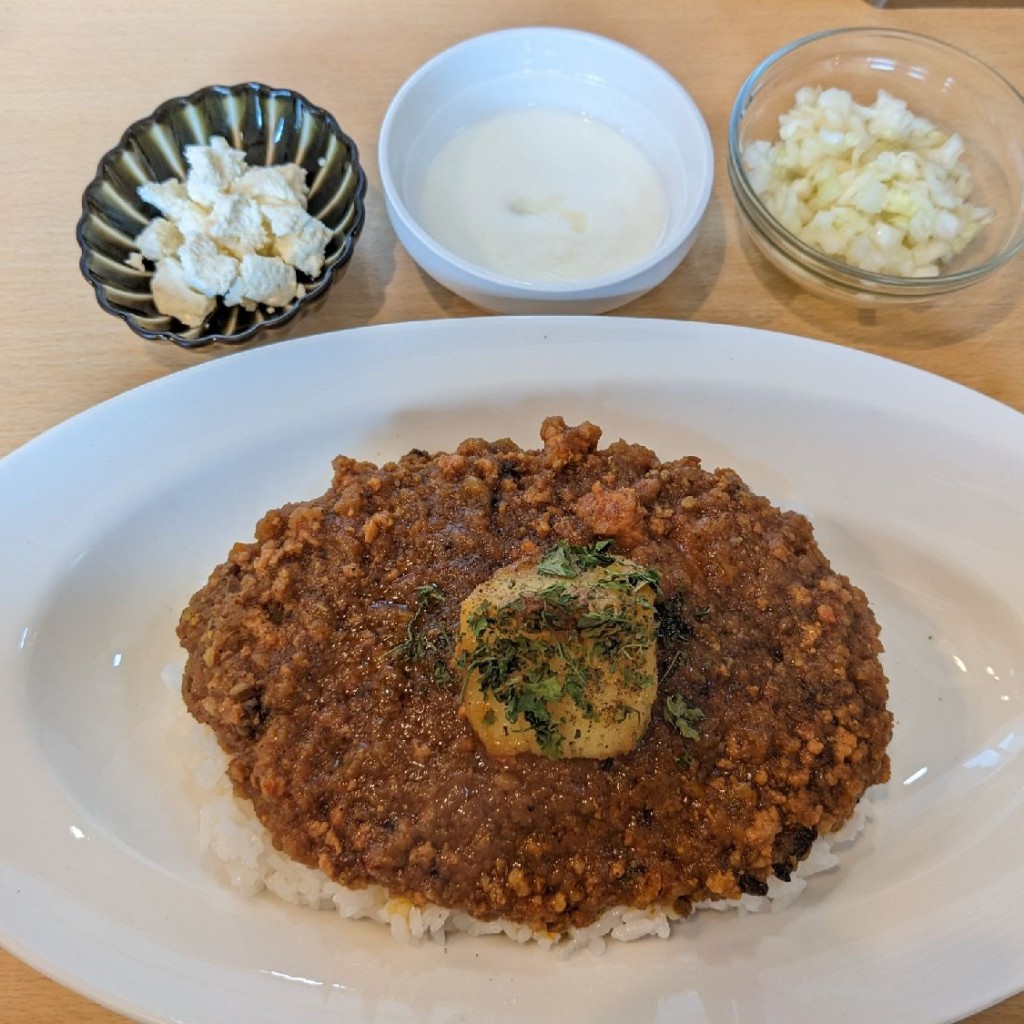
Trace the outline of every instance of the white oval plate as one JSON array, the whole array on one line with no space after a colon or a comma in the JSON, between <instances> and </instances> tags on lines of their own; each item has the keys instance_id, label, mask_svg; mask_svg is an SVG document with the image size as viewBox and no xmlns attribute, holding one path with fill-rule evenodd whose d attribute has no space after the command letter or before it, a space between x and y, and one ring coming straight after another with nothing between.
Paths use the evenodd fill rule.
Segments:
<instances>
[{"instance_id":1,"label":"white oval plate","mask_svg":"<svg viewBox=\"0 0 1024 1024\"><path fill-rule=\"evenodd\" d=\"M166 378L83 413L0 462L0 523L5 563L0 595L0 940L23 959L104 1004L144 1020L192 1024L374 1021L787 1022L796 1020L936 1022L957 1018L1024 987L1024 620L1024 417L969 390L901 365L824 343L727 326L601 318L485 319L368 327L241 353ZM833 563L868 591L882 625L896 717L892 783L873 792L877 818L835 871L814 878L796 906L775 915L698 915L667 941L647 940L563 961L539 948L468 937L417 947L395 945L383 927L233 894L198 856L195 808L175 754L175 695L160 674L181 659L173 632L179 610L235 540L248 538L264 509L325 490L337 452L381 461L415 448L446 449L466 436L511 437L533 448L541 419L552 412L601 424L607 437L647 443L665 459L691 453L738 470L754 489L809 514Z\"/></svg>"}]
</instances>

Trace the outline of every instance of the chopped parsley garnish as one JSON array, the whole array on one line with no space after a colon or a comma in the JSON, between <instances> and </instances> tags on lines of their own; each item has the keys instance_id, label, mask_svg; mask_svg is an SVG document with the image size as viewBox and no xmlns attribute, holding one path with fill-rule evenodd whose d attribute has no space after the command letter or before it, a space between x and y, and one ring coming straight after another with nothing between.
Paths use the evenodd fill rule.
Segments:
<instances>
[{"instance_id":1,"label":"chopped parsley garnish","mask_svg":"<svg viewBox=\"0 0 1024 1024\"><path fill-rule=\"evenodd\" d=\"M635 593L645 586L649 586L657 592L660 587L660 575L657 570L637 566L625 571L614 571L598 584L607 589L630 593Z\"/></svg>"},{"instance_id":2,"label":"chopped parsley garnish","mask_svg":"<svg viewBox=\"0 0 1024 1024\"><path fill-rule=\"evenodd\" d=\"M650 694L657 683L656 672L642 668L654 641L652 602L635 593L643 586L657 583L657 574L606 553L612 542L608 539L586 547L558 544L535 567L540 585L524 589L503 602L481 601L464 617L462 649L454 667L477 687L485 700L493 700L506 723L533 732L538 749L550 758L563 757L563 742L580 738L582 721L599 722L601 699L609 685L620 691L637 694L637 703L650 703L639 696L645 690ZM641 723L645 716L625 699L601 712L617 725L634 716ZM601 595L606 580L616 584L610 588L628 596ZM589 582L567 583L586 573L592 573ZM495 724L489 715L485 725Z\"/></svg>"},{"instance_id":3,"label":"chopped parsley garnish","mask_svg":"<svg viewBox=\"0 0 1024 1024\"><path fill-rule=\"evenodd\" d=\"M556 544L545 554L537 566L537 570L541 575L572 579L578 577L580 573L590 569L610 565L614 560L614 556L608 553L614 542L610 537L585 546L573 545L563 541Z\"/></svg>"},{"instance_id":4,"label":"chopped parsley garnish","mask_svg":"<svg viewBox=\"0 0 1024 1024\"><path fill-rule=\"evenodd\" d=\"M621 704L615 708L612 718L616 723L620 723L626 720L631 715L636 715L639 721L640 713L636 708L626 704Z\"/></svg>"},{"instance_id":5,"label":"chopped parsley garnish","mask_svg":"<svg viewBox=\"0 0 1024 1024\"><path fill-rule=\"evenodd\" d=\"M572 545L562 541L550 548L537 565L538 574L566 579L575 579L582 573L595 568L613 567L607 576L597 584L603 588L632 594L646 586L651 586L656 592L660 585L660 575L657 571L633 564L627 569L610 552L614 542L611 538L606 538L587 545Z\"/></svg>"},{"instance_id":6,"label":"chopped parsley garnish","mask_svg":"<svg viewBox=\"0 0 1024 1024\"><path fill-rule=\"evenodd\" d=\"M391 659L401 659L411 662L419 661L429 652L440 653L439 647L447 646L448 638L444 636L431 640L420 627L422 618L427 608L433 604L443 603L444 595L436 584L428 584L416 588L414 593L415 601L415 608L412 615L406 625L405 639L389 650L387 656Z\"/></svg>"},{"instance_id":7,"label":"chopped parsley garnish","mask_svg":"<svg viewBox=\"0 0 1024 1024\"><path fill-rule=\"evenodd\" d=\"M697 740L701 737L697 727L705 717L704 711L691 705L680 695L672 695L665 698L664 703L664 718L671 725L686 739Z\"/></svg>"},{"instance_id":8,"label":"chopped parsley garnish","mask_svg":"<svg viewBox=\"0 0 1024 1024\"><path fill-rule=\"evenodd\" d=\"M463 652L457 666L467 675L477 673L481 692L503 705L505 720L514 726L523 720L534 733L541 751L550 758L560 757L562 737L549 706L566 695L586 712L588 708L584 693L585 669L567 659L565 679L561 681L551 669L552 661L565 654L564 648L540 638L533 632L521 632L505 635L483 636L493 623L488 617L487 611L505 612L486 605L480 616L485 622L479 633L474 632L476 643L472 650ZM491 725L496 720L490 708L485 723Z\"/></svg>"}]
</instances>

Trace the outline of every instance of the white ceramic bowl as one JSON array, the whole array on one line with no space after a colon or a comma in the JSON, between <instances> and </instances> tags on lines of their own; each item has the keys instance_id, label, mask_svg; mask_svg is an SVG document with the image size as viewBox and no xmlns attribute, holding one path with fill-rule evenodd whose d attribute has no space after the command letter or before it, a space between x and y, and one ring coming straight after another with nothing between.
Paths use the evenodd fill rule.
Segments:
<instances>
[{"instance_id":1,"label":"white ceramic bowl","mask_svg":"<svg viewBox=\"0 0 1024 1024\"><path fill-rule=\"evenodd\" d=\"M678 81L650 59L610 39L570 29L531 27L500 31L469 39L439 54L414 73L397 92L386 114L379 139L379 165L388 214L400 241L427 274L475 305L498 313L600 313L626 304L662 282L679 264L691 247L710 196L714 165L711 139L700 111ZM440 244L423 226L419 211L426 170L443 145L463 129L496 115L529 108L573 113L601 123L621 133L648 158L659 176L667 202L666 226L653 250L636 262L602 276L575 281L538 282L506 276L462 258Z\"/></svg>"}]
</instances>

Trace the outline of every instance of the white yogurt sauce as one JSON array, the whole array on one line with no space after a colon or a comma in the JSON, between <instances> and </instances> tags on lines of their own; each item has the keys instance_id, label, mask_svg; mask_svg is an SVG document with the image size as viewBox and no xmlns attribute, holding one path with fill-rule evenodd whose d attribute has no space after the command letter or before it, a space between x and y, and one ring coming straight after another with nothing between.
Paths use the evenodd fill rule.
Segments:
<instances>
[{"instance_id":1,"label":"white yogurt sauce","mask_svg":"<svg viewBox=\"0 0 1024 1024\"><path fill-rule=\"evenodd\" d=\"M605 124L565 111L529 108L500 114L471 125L445 143L427 167L418 212L422 225L439 243L463 259L517 280L533 282L575 282L601 276L642 260L654 250L664 231L669 211L665 189L652 162L628 138Z\"/></svg>"}]
</instances>

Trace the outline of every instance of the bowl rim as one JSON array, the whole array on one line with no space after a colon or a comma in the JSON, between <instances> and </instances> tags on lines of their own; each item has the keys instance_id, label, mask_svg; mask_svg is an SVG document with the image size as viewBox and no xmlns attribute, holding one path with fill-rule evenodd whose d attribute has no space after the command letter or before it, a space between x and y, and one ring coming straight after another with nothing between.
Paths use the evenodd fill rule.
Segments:
<instances>
[{"instance_id":1,"label":"bowl rim","mask_svg":"<svg viewBox=\"0 0 1024 1024\"><path fill-rule=\"evenodd\" d=\"M628 284L649 273L669 258L694 234L707 209L712 194L715 172L714 145L702 111L682 83L663 66L645 54L615 39L585 30L553 25L527 25L485 32L462 40L435 54L407 77L391 100L381 125L378 140L378 166L386 202L419 244L472 281L472 285L507 298L570 300L589 297L596 291ZM659 240L652 252L640 260L603 275L567 282L537 282L501 274L463 258L438 242L420 223L400 194L394 178L388 153L394 121L408 94L434 69L459 53L490 46L502 39L529 36L566 40L575 38L644 65L672 88L693 122L707 169L679 227Z\"/></svg>"},{"instance_id":2,"label":"bowl rim","mask_svg":"<svg viewBox=\"0 0 1024 1024\"><path fill-rule=\"evenodd\" d=\"M216 343L231 345L243 344L261 331L281 327L307 308L309 303L324 294L351 259L366 219L365 202L367 180L356 143L342 128L332 112L311 102L304 94L289 88L273 87L252 79L232 85L210 84L183 95L164 100L149 114L134 121L125 128L117 142L100 157L93 177L82 192L82 211L74 232L80 249L79 270L92 287L98 303L107 313L124 321L133 332L148 340L168 340L183 348L200 348ZM351 203L355 208L355 219L345 238L346 249L334 263L327 267L305 293L287 306L242 330L234 333L210 332L190 337L186 331L157 330L141 326L134 313L115 307L107 297L103 285L90 271L88 265L89 248L84 237L85 226L90 217L89 198L105 179L107 166L143 128L163 122L174 111L184 106L196 104L211 94L237 96L252 93L262 97L282 96L298 102L313 116L322 120L349 152L349 161L358 179Z\"/></svg>"},{"instance_id":3,"label":"bowl rim","mask_svg":"<svg viewBox=\"0 0 1024 1024\"><path fill-rule=\"evenodd\" d=\"M932 293L959 289L987 276L1006 263L1024 247L1024 231L992 257L972 267L931 277L914 278L874 273L832 258L809 245L780 223L768 209L754 190L742 165L739 141L740 126L753 93L767 71L799 49L824 39L854 36L873 37L923 44L964 60L1005 88L1016 98L1024 113L1024 95L998 70L966 50L933 36L901 28L862 25L834 28L808 34L782 46L760 61L747 76L734 101L728 122L728 176L741 211L757 223L762 238L789 261L796 258L782 250L776 240L764 230L765 225L799 256L803 269L815 271L844 288L871 290L895 296L898 292L925 297Z\"/></svg>"}]
</instances>

